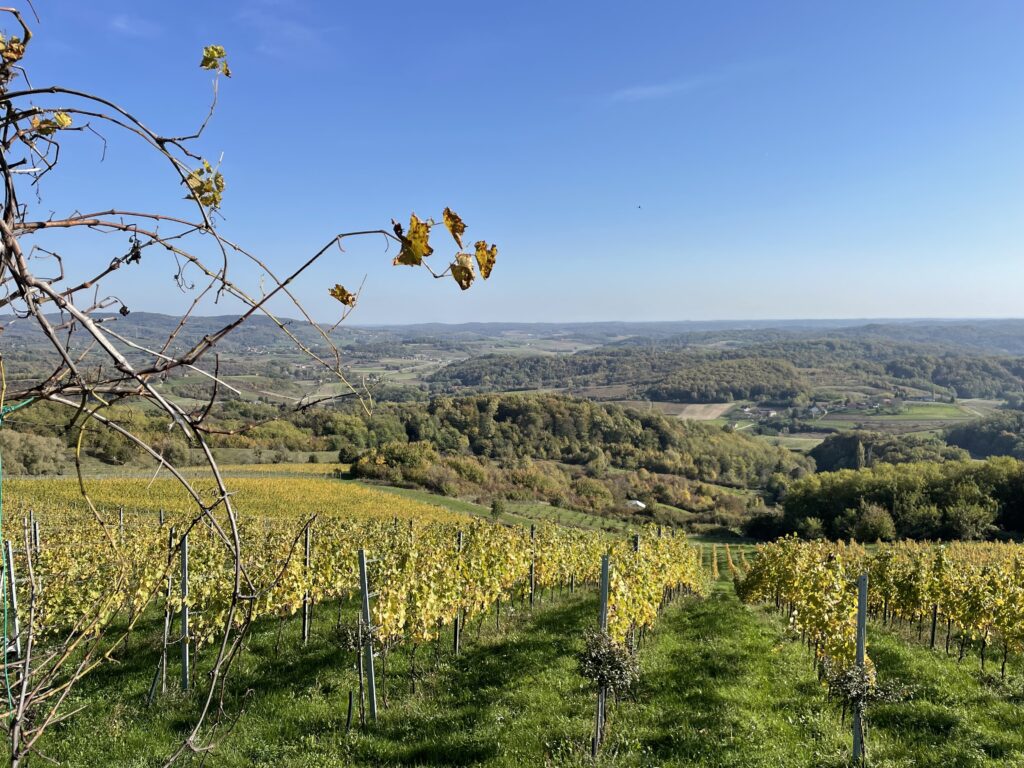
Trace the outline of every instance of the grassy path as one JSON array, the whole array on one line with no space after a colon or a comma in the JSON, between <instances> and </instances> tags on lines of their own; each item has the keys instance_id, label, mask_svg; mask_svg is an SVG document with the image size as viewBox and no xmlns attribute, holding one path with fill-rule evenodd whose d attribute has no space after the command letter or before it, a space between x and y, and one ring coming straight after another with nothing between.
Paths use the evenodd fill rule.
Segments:
<instances>
[{"instance_id":1,"label":"grassy path","mask_svg":"<svg viewBox=\"0 0 1024 768\"><path fill-rule=\"evenodd\" d=\"M841 766L848 746L834 710L826 705L824 694L808 661L799 646L785 639L775 618L741 606L724 582L707 601L691 601L681 609L667 612L643 653L644 676L635 701L623 706L612 724L615 734L608 747L617 753L616 765L787 767Z\"/></svg>"}]
</instances>

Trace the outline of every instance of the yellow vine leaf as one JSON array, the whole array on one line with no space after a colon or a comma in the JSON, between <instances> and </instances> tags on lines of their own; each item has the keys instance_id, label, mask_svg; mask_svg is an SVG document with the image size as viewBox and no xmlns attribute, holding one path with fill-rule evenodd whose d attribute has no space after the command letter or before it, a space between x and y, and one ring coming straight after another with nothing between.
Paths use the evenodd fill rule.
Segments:
<instances>
[{"instance_id":1,"label":"yellow vine leaf","mask_svg":"<svg viewBox=\"0 0 1024 768\"><path fill-rule=\"evenodd\" d=\"M356 300L356 293L355 295L339 284L337 284L329 290L329 294L343 305L350 307L355 306Z\"/></svg>"},{"instance_id":2,"label":"yellow vine leaf","mask_svg":"<svg viewBox=\"0 0 1024 768\"><path fill-rule=\"evenodd\" d=\"M477 241L475 244L475 257L480 269L480 273L484 280L488 279L496 260L498 250L496 245L489 245L484 241Z\"/></svg>"},{"instance_id":3,"label":"yellow vine leaf","mask_svg":"<svg viewBox=\"0 0 1024 768\"><path fill-rule=\"evenodd\" d=\"M190 193L187 197L198 201L201 205L214 209L219 208L226 185L223 175L211 166L205 159L202 166L190 172L186 177L184 182L188 188Z\"/></svg>"},{"instance_id":4,"label":"yellow vine leaf","mask_svg":"<svg viewBox=\"0 0 1024 768\"><path fill-rule=\"evenodd\" d=\"M393 265L421 266L423 258L429 257L433 253L433 249L429 244L430 229L433 223L431 220L421 221L414 212L410 218L410 222L407 234L401 236L402 246L399 254L393 261Z\"/></svg>"},{"instance_id":5,"label":"yellow vine leaf","mask_svg":"<svg viewBox=\"0 0 1024 768\"><path fill-rule=\"evenodd\" d=\"M223 46L217 45L204 46L200 67L207 70L217 71L223 74L227 77L231 77L231 72L226 59L226 52Z\"/></svg>"},{"instance_id":6,"label":"yellow vine leaf","mask_svg":"<svg viewBox=\"0 0 1024 768\"><path fill-rule=\"evenodd\" d=\"M33 116L31 120L31 125L33 132L41 136L47 136L52 135L58 130L69 128L72 124L72 118L68 113L61 111L53 112L53 117L40 119L38 116Z\"/></svg>"},{"instance_id":7,"label":"yellow vine leaf","mask_svg":"<svg viewBox=\"0 0 1024 768\"><path fill-rule=\"evenodd\" d=\"M443 220L445 225L460 249L463 247L462 236L466 230L466 226L460 217L447 206L443 212Z\"/></svg>"},{"instance_id":8,"label":"yellow vine leaf","mask_svg":"<svg viewBox=\"0 0 1024 768\"><path fill-rule=\"evenodd\" d=\"M450 268L452 276L462 290L468 289L472 283L475 277L472 261L470 254L464 253L458 253Z\"/></svg>"},{"instance_id":9,"label":"yellow vine leaf","mask_svg":"<svg viewBox=\"0 0 1024 768\"><path fill-rule=\"evenodd\" d=\"M14 36L7 38L0 33L0 57L5 65L9 65L17 62L24 56L25 50L25 45L21 38Z\"/></svg>"}]
</instances>

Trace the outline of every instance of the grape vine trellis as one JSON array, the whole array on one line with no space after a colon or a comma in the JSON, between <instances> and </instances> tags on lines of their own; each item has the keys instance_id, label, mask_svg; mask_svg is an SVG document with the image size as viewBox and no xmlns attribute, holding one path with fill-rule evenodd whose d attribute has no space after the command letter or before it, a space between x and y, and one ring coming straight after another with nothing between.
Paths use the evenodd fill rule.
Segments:
<instances>
[{"instance_id":1,"label":"grape vine trellis","mask_svg":"<svg viewBox=\"0 0 1024 768\"><path fill-rule=\"evenodd\" d=\"M608 601L610 638L621 645L653 625L665 601L681 592L704 593L707 584L698 549L680 535L645 535L643 547L600 533L539 524L533 532L441 512L424 516L423 506L398 500L364 513L331 512L331 495L339 484L317 479L239 479L240 532L247 544L245 565L262 596L253 608L254 618L288 618L310 606L351 600L358 592L357 552L364 549L373 557L377 581L368 631L384 655L400 644L416 645L436 641L458 621L480 621L503 602L527 605L531 585L540 591L595 583L603 554L615 563ZM18 572L31 568L43 586L36 596L31 631L41 646L69 632L84 632L102 604L104 623L133 626L142 615L180 616L186 604L191 615L187 633L164 630L164 649L177 645L200 650L215 644L231 605L224 575L232 567L211 527L197 524L189 533L188 597L184 597L176 563L167 544L169 531L182 531L191 521L189 510L174 494L174 483L160 480L144 492L142 482L104 480L91 483L96 499L125 499L124 524L112 550L85 506L73 500L65 481L13 483L23 505L16 512L27 518L29 503L42 531L42 545L18 553ZM308 527L312 541L309 559L299 556L298 535ZM166 654L154 672L153 693L166 676ZM309 512L297 513L290 503L296 496L309 500ZM114 578L126 570L130 578Z\"/></svg>"},{"instance_id":2,"label":"grape vine trellis","mask_svg":"<svg viewBox=\"0 0 1024 768\"><path fill-rule=\"evenodd\" d=\"M861 666L856 659L857 577L864 573L870 585L867 598L867 613L877 621L895 628L911 641L917 641L962 661L969 646L977 648L981 671L985 671L990 649L995 648L1000 662L1000 677L1005 677L1009 656L1024 653L1024 547L1014 543L977 543L957 542L941 544L906 542L879 545L869 550L855 543L803 542L790 536L773 543L759 546L745 573L738 571L735 578L736 591L743 600L769 602L788 616L792 627L810 647L821 674L837 692L852 690L863 700L892 694L888 690L875 691L875 669L869 655Z\"/></svg>"}]
</instances>

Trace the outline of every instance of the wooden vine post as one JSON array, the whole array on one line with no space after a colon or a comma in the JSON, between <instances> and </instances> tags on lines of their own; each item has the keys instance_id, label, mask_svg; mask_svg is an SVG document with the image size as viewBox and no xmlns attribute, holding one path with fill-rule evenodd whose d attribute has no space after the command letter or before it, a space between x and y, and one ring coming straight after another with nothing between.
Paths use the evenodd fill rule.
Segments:
<instances>
[{"instance_id":1,"label":"wooden vine post","mask_svg":"<svg viewBox=\"0 0 1024 768\"><path fill-rule=\"evenodd\" d=\"M181 689L188 692L190 686L190 629L189 624L190 614L188 602L189 594L189 561L188 532L181 537L180 550L180 577L182 604L180 615L180 621L181 637L180 641L182 666L181 673Z\"/></svg>"},{"instance_id":2,"label":"wooden vine post","mask_svg":"<svg viewBox=\"0 0 1024 768\"><path fill-rule=\"evenodd\" d=\"M608 605L610 580L609 575L610 566L609 555L605 553L602 557L601 563L599 617L599 628L602 633L607 631L608 621ZM598 693L595 722L595 731L592 741L592 757L596 758L600 745L603 740L606 709L607 687L600 686Z\"/></svg>"},{"instance_id":3,"label":"wooden vine post","mask_svg":"<svg viewBox=\"0 0 1024 768\"><path fill-rule=\"evenodd\" d=\"M370 606L370 596L367 568L368 562L366 558L364 549L359 549L358 556L360 579L361 603L361 627L365 628L362 647L363 657L363 667L365 672L368 691L370 716L373 722L377 721L376 681L375 677Z\"/></svg>"},{"instance_id":4,"label":"wooden vine post","mask_svg":"<svg viewBox=\"0 0 1024 768\"><path fill-rule=\"evenodd\" d=\"M453 628L453 646L454 652L457 656L460 651L462 626L461 617L462 609L461 605L457 605ZM456 551L456 558L457 564L461 564L461 555L463 547L463 533L460 529L457 534ZM461 578L460 576L458 586L461 590ZM458 570L461 576L461 567Z\"/></svg>"},{"instance_id":5,"label":"wooden vine post","mask_svg":"<svg viewBox=\"0 0 1024 768\"><path fill-rule=\"evenodd\" d=\"M868 574L862 574L857 581L858 592L857 615L856 644L856 664L859 670L864 671L866 652L867 598L868 582ZM863 765L865 758L863 719L864 704L863 699L858 699L855 704L853 715L853 760L855 765Z\"/></svg>"},{"instance_id":6,"label":"wooden vine post","mask_svg":"<svg viewBox=\"0 0 1024 768\"><path fill-rule=\"evenodd\" d=\"M311 524L307 523L305 527L304 536L304 577L307 583L303 596L302 613L302 645L308 644L311 628L311 624L312 616L311 612L312 602L312 595L308 583L309 577L311 570L311 555L312 539Z\"/></svg>"},{"instance_id":7,"label":"wooden vine post","mask_svg":"<svg viewBox=\"0 0 1024 768\"><path fill-rule=\"evenodd\" d=\"M14 565L14 557L12 544L10 540L4 540L4 570L7 578L5 587L7 591L6 597L10 608L11 623L11 632L5 636L6 647L4 652L9 654L13 651L16 659L20 660L22 656L22 648L20 626L18 614L17 587L17 580Z\"/></svg>"},{"instance_id":8,"label":"wooden vine post","mask_svg":"<svg viewBox=\"0 0 1024 768\"><path fill-rule=\"evenodd\" d=\"M529 605L532 611L534 606L535 598L536 574L535 564L536 560L536 526L532 523L530 529L531 553L531 558L529 570Z\"/></svg>"}]
</instances>

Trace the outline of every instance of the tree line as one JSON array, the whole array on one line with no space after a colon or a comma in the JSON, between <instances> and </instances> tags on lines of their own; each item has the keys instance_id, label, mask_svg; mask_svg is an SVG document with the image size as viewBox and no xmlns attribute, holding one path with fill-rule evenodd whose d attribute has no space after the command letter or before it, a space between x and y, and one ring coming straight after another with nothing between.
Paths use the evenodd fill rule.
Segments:
<instances>
[{"instance_id":1,"label":"tree line","mask_svg":"<svg viewBox=\"0 0 1024 768\"><path fill-rule=\"evenodd\" d=\"M1024 532L1024 463L1012 458L1000 457L981 461L920 462L897 464L879 463L869 468L818 473L798 479L785 490L783 517L774 520L779 531L795 531L807 537L854 538L865 541L905 538L925 540L977 539ZM755 525L768 526L768 521L762 519Z\"/></svg>"},{"instance_id":2,"label":"tree line","mask_svg":"<svg viewBox=\"0 0 1024 768\"><path fill-rule=\"evenodd\" d=\"M948 397L1001 397L1024 394L1024 358L967 354L877 340L771 338L728 349L633 342L606 346L569 355L529 355L489 354L450 364L429 377L434 393L463 391L486 392L564 387L571 388L617 385L626 386L633 397L680 402L725 402L742 399L791 402L811 392L803 372L814 368L820 380L822 373L845 379L852 377L867 385L891 390L913 387Z\"/></svg>"}]
</instances>

